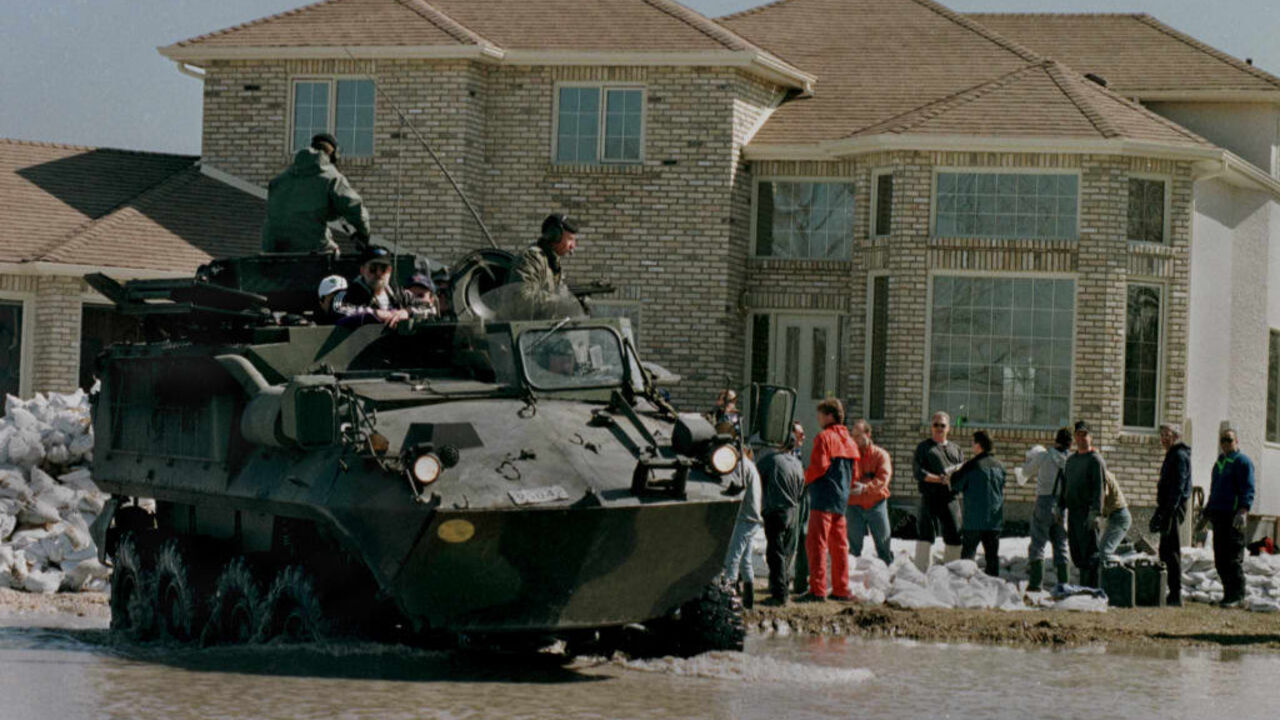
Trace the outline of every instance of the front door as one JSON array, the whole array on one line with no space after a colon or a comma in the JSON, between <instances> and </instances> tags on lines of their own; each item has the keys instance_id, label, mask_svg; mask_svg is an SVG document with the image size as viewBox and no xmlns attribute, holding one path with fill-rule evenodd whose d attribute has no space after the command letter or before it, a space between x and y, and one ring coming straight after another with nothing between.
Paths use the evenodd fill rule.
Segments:
<instances>
[{"instance_id":1,"label":"front door","mask_svg":"<svg viewBox=\"0 0 1280 720\"><path fill-rule=\"evenodd\" d=\"M816 315L773 314L759 319L754 325L753 345L760 350L767 349L768 367L763 373L754 367L751 376L771 383L795 388L797 392L796 418L806 428L806 439L803 455L807 462L813 438L819 430L816 419L816 406L825 397L838 395L837 383L839 360L839 318L835 315ZM765 353L753 353L753 357L763 359ZM767 333L767 338L757 337Z\"/></svg>"}]
</instances>

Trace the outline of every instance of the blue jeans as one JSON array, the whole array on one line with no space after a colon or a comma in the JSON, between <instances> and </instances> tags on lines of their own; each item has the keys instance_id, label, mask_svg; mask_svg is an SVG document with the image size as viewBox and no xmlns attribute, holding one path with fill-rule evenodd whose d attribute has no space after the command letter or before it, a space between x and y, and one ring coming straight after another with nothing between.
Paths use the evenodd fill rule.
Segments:
<instances>
[{"instance_id":1,"label":"blue jeans","mask_svg":"<svg viewBox=\"0 0 1280 720\"><path fill-rule=\"evenodd\" d=\"M1036 498L1030 530L1031 539L1028 554L1029 560L1043 560L1045 544L1052 543L1053 561L1055 565L1067 566L1069 559L1067 533L1062 519L1054 520L1057 498L1053 495L1041 495Z\"/></svg>"},{"instance_id":2,"label":"blue jeans","mask_svg":"<svg viewBox=\"0 0 1280 720\"><path fill-rule=\"evenodd\" d=\"M847 528L851 555L860 558L866 533L870 530L877 556L888 565L892 564L893 557L890 548L890 528L887 507L887 499L883 499L868 509L853 505L846 507Z\"/></svg>"},{"instance_id":3,"label":"blue jeans","mask_svg":"<svg viewBox=\"0 0 1280 720\"><path fill-rule=\"evenodd\" d=\"M1099 547L1099 553L1102 560L1107 561L1112 559L1117 548L1126 535L1131 525L1131 516L1127 508L1120 508L1106 518L1105 525Z\"/></svg>"},{"instance_id":4,"label":"blue jeans","mask_svg":"<svg viewBox=\"0 0 1280 720\"><path fill-rule=\"evenodd\" d=\"M739 521L735 524L724 564L724 573L729 583L736 583L741 575L741 579L749 583L754 583L754 569L752 561L751 547L755 536L763 531L763 526L758 523Z\"/></svg>"}]
</instances>

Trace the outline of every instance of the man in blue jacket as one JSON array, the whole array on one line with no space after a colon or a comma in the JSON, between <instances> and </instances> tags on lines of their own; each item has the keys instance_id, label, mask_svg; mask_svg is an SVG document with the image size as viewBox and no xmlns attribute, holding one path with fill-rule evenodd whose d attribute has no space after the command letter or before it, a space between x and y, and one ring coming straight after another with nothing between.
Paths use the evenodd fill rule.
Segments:
<instances>
[{"instance_id":1,"label":"man in blue jacket","mask_svg":"<svg viewBox=\"0 0 1280 720\"><path fill-rule=\"evenodd\" d=\"M1160 472L1157 488L1157 507L1151 519L1149 527L1150 531L1159 535L1159 557L1166 567L1168 588L1167 606L1181 606L1181 538L1180 529L1186 518L1187 504L1192 493L1190 447L1181 441L1180 432L1174 425L1166 423L1160 426L1160 439L1166 453Z\"/></svg>"},{"instance_id":2,"label":"man in blue jacket","mask_svg":"<svg viewBox=\"0 0 1280 720\"><path fill-rule=\"evenodd\" d=\"M1245 586L1243 567L1245 540L1243 532L1255 493L1254 467L1252 461L1240 451L1237 433L1231 429L1223 429L1220 434L1220 452L1213 468L1209 499L1204 510L1205 515L1212 524L1215 565L1224 588L1224 596L1220 606L1226 608L1237 608L1243 605Z\"/></svg>"}]
</instances>

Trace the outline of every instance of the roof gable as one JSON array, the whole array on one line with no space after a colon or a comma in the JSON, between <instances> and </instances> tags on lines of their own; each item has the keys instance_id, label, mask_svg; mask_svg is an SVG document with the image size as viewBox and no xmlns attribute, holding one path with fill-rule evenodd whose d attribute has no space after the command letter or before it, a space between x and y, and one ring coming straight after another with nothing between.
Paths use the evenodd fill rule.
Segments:
<instances>
[{"instance_id":1,"label":"roof gable","mask_svg":"<svg viewBox=\"0 0 1280 720\"><path fill-rule=\"evenodd\" d=\"M1109 87L1125 95L1172 94L1195 92L1248 92L1280 95L1280 79L1178 31L1146 14L1068 14L970 13L969 17L997 32L1067 64L1083 73L1094 73L1106 78Z\"/></svg>"},{"instance_id":2,"label":"roof gable","mask_svg":"<svg viewBox=\"0 0 1280 720\"><path fill-rule=\"evenodd\" d=\"M261 199L200 174L193 156L137 152L0 139L0 212L14 232L0 247L0 263L42 262L162 270L192 270L212 257L257 252L265 204Z\"/></svg>"}]
</instances>

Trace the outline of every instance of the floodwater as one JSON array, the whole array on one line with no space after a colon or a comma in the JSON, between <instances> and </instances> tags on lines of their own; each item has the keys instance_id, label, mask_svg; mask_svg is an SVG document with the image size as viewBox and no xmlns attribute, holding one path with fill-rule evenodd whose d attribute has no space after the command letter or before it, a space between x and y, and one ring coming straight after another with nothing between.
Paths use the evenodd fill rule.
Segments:
<instances>
[{"instance_id":1,"label":"floodwater","mask_svg":"<svg viewBox=\"0 0 1280 720\"><path fill-rule=\"evenodd\" d=\"M206 649L133 645L113 640L100 621L6 618L0 628L0 720L59 720L73 717L183 720L198 718L500 718L510 720L525 718L790 718L1146 718L1221 717L1236 720L1274 716L1280 655L1222 650L1175 650L1137 653L1118 649L1029 650L973 645L948 645L847 638L751 637L745 653L715 653L688 660L631 661L579 660L569 666L362 644Z\"/></svg>"}]
</instances>

